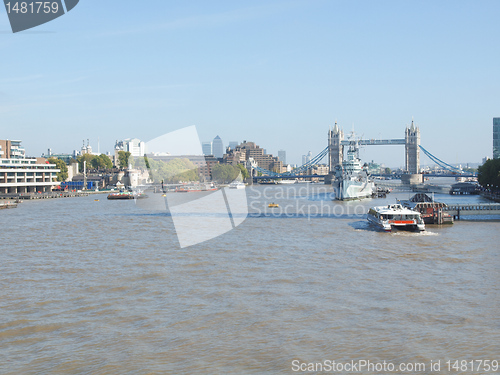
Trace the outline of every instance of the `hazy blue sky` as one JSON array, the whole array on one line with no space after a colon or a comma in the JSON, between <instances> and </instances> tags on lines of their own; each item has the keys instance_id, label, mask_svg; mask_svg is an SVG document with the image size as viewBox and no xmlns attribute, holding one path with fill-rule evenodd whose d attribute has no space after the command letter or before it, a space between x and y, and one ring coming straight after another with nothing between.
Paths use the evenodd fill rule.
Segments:
<instances>
[{"instance_id":1,"label":"hazy blue sky","mask_svg":"<svg viewBox=\"0 0 500 375\"><path fill-rule=\"evenodd\" d=\"M0 9L0 139L21 139L29 155L38 156L49 147L55 152L70 152L81 147L82 140L89 138L95 150L100 137L100 151L112 151L115 140L134 137L147 141L167 132L195 124L203 142L220 135L224 142L252 140L274 154L285 148L290 162L298 163L302 154L317 153L326 147L328 127L336 120L348 131L353 126L365 138L401 138L413 115L422 132L422 145L437 156L449 162L477 162L492 153L492 118L500 115L500 1L339 1L317 0L293 1L209 1L173 1L165 0L121 1L81 0L79 5L61 18L32 30L16 34L11 33L5 9ZM363 149L362 158L382 162L392 167L404 165L404 146L371 147Z\"/></svg>"}]
</instances>

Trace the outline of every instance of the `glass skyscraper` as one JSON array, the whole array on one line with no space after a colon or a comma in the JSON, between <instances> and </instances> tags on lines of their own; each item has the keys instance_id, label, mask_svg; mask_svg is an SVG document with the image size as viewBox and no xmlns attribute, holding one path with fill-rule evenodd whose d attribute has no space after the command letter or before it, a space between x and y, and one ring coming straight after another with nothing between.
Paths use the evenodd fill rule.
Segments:
<instances>
[{"instance_id":1,"label":"glass skyscraper","mask_svg":"<svg viewBox=\"0 0 500 375\"><path fill-rule=\"evenodd\" d=\"M213 155L217 158L222 158L224 153L224 148L222 139L218 136L216 136L213 141L212 144L212 149Z\"/></svg>"},{"instance_id":2,"label":"glass skyscraper","mask_svg":"<svg viewBox=\"0 0 500 375\"><path fill-rule=\"evenodd\" d=\"M203 142L202 145L202 149L203 155L212 155L212 142Z\"/></svg>"},{"instance_id":3,"label":"glass skyscraper","mask_svg":"<svg viewBox=\"0 0 500 375\"><path fill-rule=\"evenodd\" d=\"M496 159L500 158L500 117L496 118L493 118L493 158Z\"/></svg>"}]
</instances>

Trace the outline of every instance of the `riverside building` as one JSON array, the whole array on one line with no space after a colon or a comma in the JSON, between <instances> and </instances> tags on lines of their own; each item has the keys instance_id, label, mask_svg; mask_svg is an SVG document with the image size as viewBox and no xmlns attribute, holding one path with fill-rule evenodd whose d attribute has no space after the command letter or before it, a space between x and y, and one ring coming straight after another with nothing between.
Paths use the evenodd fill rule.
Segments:
<instances>
[{"instance_id":1,"label":"riverside building","mask_svg":"<svg viewBox=\"0 0 500 375\"><path fill-rule=\"evenodd\" d=\"M57 174L60 170L53 164L48 164L45 158L26 158L24 149L21 146L21 141L0 140L0 194L12 194L42 192L50 192L54 186L59 184L56 180Z\"/></svg>"}]
</instances>

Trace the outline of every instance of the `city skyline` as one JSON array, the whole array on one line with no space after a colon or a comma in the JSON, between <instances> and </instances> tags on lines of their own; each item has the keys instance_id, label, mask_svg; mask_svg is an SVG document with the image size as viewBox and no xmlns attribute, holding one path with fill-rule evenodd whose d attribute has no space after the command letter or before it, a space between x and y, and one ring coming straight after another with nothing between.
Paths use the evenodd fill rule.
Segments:
<instances>
[{"instance_id":1,"label":"city skyline","mask_svg":"<svg viewBox=\"0 0 500 375\"><path fill-rule=\"evenodd\" d=\"M136 138L147 141L167 132L193 125L197 126L201 139L212 139L215 133L225 140L246 139L262 145L275 156L281 148L287 151L287 162L300 165L301 157L310 150L314 156L326 147L328 130L336 120L347 133L353 126L362 138L402 138L413 117L421 130L423 147L451 164L480 162L484 156L492 157L491 119L500 115L499 73L496 62L499 58L496 17L500 8L499 2L490 1L474 4L468 2L411 4L393 1L380 4L319 1L223 2L176 4L154 0L149 3L156 10L139 9L133 4L121 4L119 11L111 4L87 0L65 16L30 32L0 34L0 47L2 54L0 84L0 125L3 139L22 139L25 147L38 157L49 148L57 152L72 152L82 139L100 140L102 152L111 152L116 139ZM361 157L395 167L404 165L404 150L398 148L368 148L361 149ZM0 15L0 30L11 30L4 11ZM421 164L431 163L424 157Z\"/></svg>"}]
</instances>

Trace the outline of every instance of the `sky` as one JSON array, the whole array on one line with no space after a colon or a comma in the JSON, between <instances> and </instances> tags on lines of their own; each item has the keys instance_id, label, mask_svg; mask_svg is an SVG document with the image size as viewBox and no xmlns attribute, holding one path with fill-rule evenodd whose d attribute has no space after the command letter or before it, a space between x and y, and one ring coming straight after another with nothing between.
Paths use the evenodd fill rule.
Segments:
<instances>
[{"instance_id":1,"label":"sky","mask_svg":"<svg viewBox=\"0 0 500 375\"><path fill-rule=\"evenodd\" d=\"M33 29L13 34L4 8L0 8L0 139L21 139L29 156L39 156L50 148L55 153L70 153L88 139L96 151L99 138L100 152L113 151L116 140L135 137L147 142L168 132L195 125L202 141L210 141L218 134L226 145L231 141L253 141L276 156L279 149L286 150L289 163L301 163L301 156L311 151L314 156L326 147L328 130L336 121L347 132L353 129L364 138L404 138L404 128L414 120L421 130L421 144L437 157L450 163L475 163L492 154L492 117L500 117L500 56L499 1L386 1L284 0L172 1L166 0L124 1L80 0L78 6L62 17ZM404 146L367 146L361 152L361 157L393 167L404 166ZM431 164L425 155L421 155L422 164Z\"/></svg>"}]
</instances>

